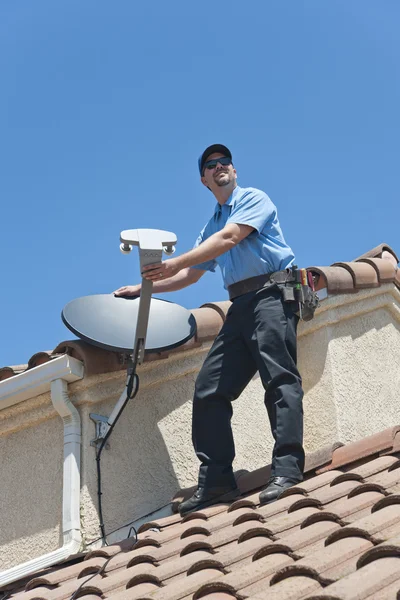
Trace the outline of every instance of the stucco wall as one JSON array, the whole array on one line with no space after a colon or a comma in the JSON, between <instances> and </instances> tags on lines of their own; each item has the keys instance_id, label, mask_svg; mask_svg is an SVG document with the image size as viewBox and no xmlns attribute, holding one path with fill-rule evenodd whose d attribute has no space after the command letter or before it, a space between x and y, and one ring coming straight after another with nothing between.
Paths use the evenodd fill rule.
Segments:
<instances>
[{"instance_id":1,"label":"stucco wall","mask_svg":"<svg viewBox=\"0 0 400 600\"><path fill-rule=\"evenodd\" d=\"M301 324L299 331L299 364L305 391L305 448L311 451L334 441L351 442L400 422L400 410L397 397L400 380L400 294L391 284L380 288L325 300L313 321ZM190 439L191 400L195 377L206 355L207 346L159 361L146 363L139 368L140 390L138 396L129 403L110 440L110 449L104 451L102 461L104 521L108 532L167 504L177 489L195 484L198 467ZM1 493L0 553L3 569L55 549L60 541L63 428L60 418L56 416L48 395L42 395L0 415L0 469ZM99 537L97 510L97 480L95 466L95 450L89 445L95 431L89 413L109 415L124 387L126 374L119 372L84 379L68 386L71 398L80 411L82 423L81 517L85 544ZM236 444L235 469L254 469L270 462L272 440L263 400L263 387L256 376L234 405L233 427Z\"/></svg>"},{"instance_id":2,"label":"stucco wall","mask_svg":"<svg viewBox=\"0 0 400 600\"><path fill-rule=\"evenodd\" d=\"M377 289L336 297L331 297L324 301L315 319L308 323L303 323L299 331L299 368L302 374L305 393L305 446L310 451L333 441L348 443L378 432L389 426L400 423L400 405L398 401L400 378L400 292L390 284Z\"/></svg>"},{"instance_id":3,"label":"stucco wall","mask_svg":"<svg viewBox=\"0 0 400 600\"><path fill-rule=\"evenodd\" d=\"M61 542L60 533L62 502L63 430L61 419L52 418L44 422L37 423L35 427L23 428L13 433L0 436L0 571L58 548Z\"/></svg>"},{"instance_id":4,"label":"stucco wall","mask_svg":"<svg viewBox=\"0 0 400 600\"><path fill-rule=\"evenodd\" d=\"M140 392L127 406L110 439L110 449L102 452L103 508L107 531L140 517L166 504L179 488L196 484L198 463L191 444L191 400L196 375L206 355L206 349L202 349L185 358L185 366L179 358L161 366L167 369L170 377L168 381L158 379L157 369L142 374ZM249 385L244 395L235 402L233 424L237 450L236 468L255 468L269 462L272 444L266 412L263 403L263 388L256 377ZM97 507L97 480L93 449L86 446L82 475L84 503L82 515L87 543L98 537ZM96 404L95 412L106 415L110 413L123 388L125 376L118 376L109 387L110 399ZM93 425L87 417L94 407L87 404L81 408L85 430L83 438L87 440L93 437ZM75 399L81 397L78 391Z\"/></svg>"}]
</instances>

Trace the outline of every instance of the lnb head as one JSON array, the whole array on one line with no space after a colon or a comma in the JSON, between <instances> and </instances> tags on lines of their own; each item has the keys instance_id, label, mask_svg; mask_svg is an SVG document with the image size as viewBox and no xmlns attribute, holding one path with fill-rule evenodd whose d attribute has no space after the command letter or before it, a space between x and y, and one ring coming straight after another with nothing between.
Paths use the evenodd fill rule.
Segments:
<instances>
[{"instance_id":1,"label":"lnb head","mask_svg":"<svg viewBox=\"0 0 400 600\"><path fill-rule=\"evenodd\" d=\"M175 246L171 244L172 245L167 245L163 246L163 250L165 254L170 255L172 255L175 251L176 250Z\"/></svg>"},{"instance_id":2,"label":"lnb head","mask_svg":"<svg viewBox=\"0 0 400 600\"><path fill-rule=\"evenodd\" d=\"M121 243L120 246L120 251L124 254L128 254L131 252L132 248L132 246L128 244L124 243Z\"/></svg>"}]
</instances>

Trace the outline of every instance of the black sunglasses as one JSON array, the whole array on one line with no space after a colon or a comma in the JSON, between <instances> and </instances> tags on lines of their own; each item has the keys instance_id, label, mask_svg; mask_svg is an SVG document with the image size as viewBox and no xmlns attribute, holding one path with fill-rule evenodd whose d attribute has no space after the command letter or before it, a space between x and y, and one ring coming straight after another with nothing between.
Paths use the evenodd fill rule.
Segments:
<instances>
[{"instance_id":1,"label":"black sunglasses","mask_svg":"<svg viewBox=\"0 0 400 600\"><path fill-rule=\"evenodd\" d=\"M222 157L220 158L211 160L204 163L203 168L203 172L204 174L204 169L206 169L210 170L215 169L216 165L219 163L224 166L232 164L232 162L231 158L227 157Z\"/></svg>"}]
</instances>

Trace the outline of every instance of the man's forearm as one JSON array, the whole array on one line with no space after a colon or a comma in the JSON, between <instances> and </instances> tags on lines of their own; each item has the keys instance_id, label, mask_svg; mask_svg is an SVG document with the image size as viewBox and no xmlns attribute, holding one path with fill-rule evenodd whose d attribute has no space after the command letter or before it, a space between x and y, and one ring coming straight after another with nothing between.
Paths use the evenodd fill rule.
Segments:
<instances>
[{"instance_id":1,"label":"man's forearm","mask_svg":"<svg viewBox=\"0 0 400 600\"><path fill-rule=\"evenodd\" d=\"M210 236L210 237L196 248L180 256L175 259L178 263L181 269L194 266L213 259L228 251L236 245L236 242L228 232L222 230Z\"/></svg>"},{"instance_id":2,"label":"man's forearm","mask_svg":"<svg viewBox=\"0 0 400 600\"><path fill-rule=\"evenodd\" d=\"M167 279L163 281L159 281L153 282L153 294L177 291L186 287L196 282L189 277L189 269L183 269L174 276Z\"/></svg>"}]
</instances>

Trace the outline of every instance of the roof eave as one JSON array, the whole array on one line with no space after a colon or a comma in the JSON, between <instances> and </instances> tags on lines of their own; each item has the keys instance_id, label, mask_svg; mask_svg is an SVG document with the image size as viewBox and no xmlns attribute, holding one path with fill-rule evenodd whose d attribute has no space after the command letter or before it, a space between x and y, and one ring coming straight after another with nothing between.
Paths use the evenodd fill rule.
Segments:
<instances>
[{"instance_id":1,"label":"roof eave","mask_svg":"<svg viewBox=\"0 0 400 600\"><path fill-rule=\"evenodd\" d=\"M65 355L54 359L44 364L32 368L27 371L4 380L0 382L0 411L37 396L50 391L51 382L57 379L62 379L69 383L82 379L84 376L84 366L82 362L68 355Z\"/></svg>"}]
</instances>

